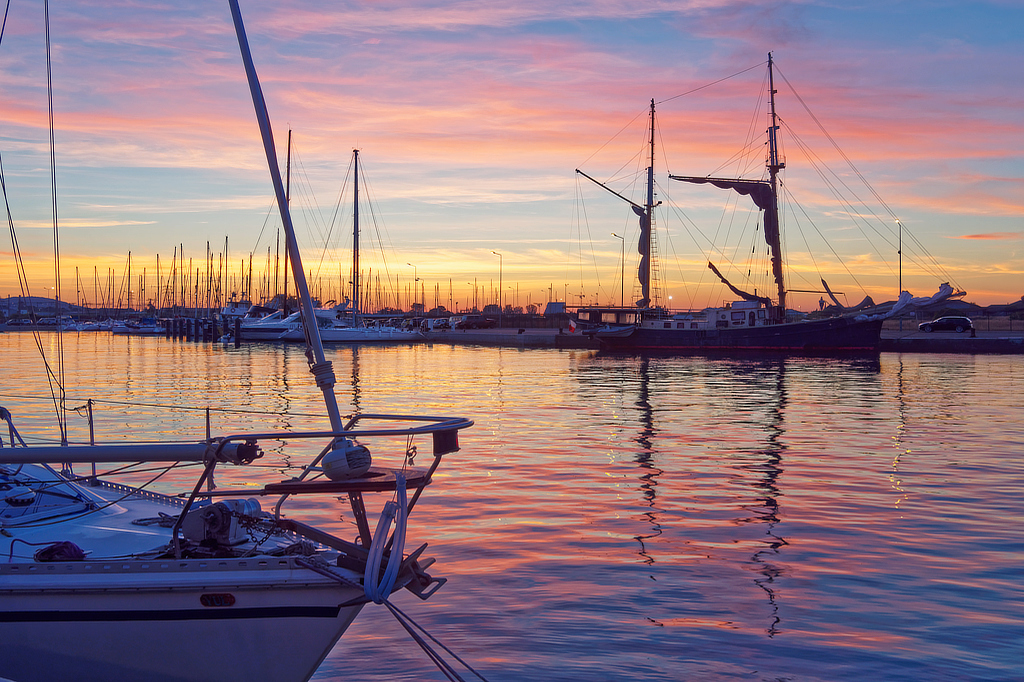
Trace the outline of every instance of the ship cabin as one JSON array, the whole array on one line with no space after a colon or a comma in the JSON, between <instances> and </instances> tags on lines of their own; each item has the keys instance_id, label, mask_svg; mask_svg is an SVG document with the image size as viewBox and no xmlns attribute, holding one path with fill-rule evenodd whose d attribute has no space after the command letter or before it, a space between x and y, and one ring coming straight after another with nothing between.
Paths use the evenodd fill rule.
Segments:
<instances>
[{"instance_id":1,"label":"ship cabin","mask_svg":"<svg viewBox=\"0 0 1024 682\"><path fill-rule=\"evenodd\" d=\"M769 310L758 301L733 301L720 308L707 308L703 310L674 312L663 309L652 309L640 310L636 308L614 307L590 307L577 309L578 322L585 328L594 329L604 327L621 327L637 325L639 316L639 327L651 329L694 330L717 330L733 328L744 328L768 326L772 323Z\"/></svg>"},{"instance_id":2,"label":"ship cabin","mask_svg":"<svg viewBox=\"0 0 1024 682\"><path fill-rule=\"evenodd\" d=\"M735 301L720 308L707 308L700 311L675 313L669 316L663 315L644 315L641 326L645 328L656 329L705 330L759 327L771 324L768 310L760 302L742 301Z\"/></svg>"},{"instance_id":3,"label":"ship cabin","mask_svg":"<svg viewBox=\"0 0 1024 682\"><path fill-rule=\"evenodd\" d=\"M638 308L633 307L597 306L583 307L577 309L577 319L581 326L588 328L627 326L635 325L637 321Z\"/></svg>"}]
</instances>

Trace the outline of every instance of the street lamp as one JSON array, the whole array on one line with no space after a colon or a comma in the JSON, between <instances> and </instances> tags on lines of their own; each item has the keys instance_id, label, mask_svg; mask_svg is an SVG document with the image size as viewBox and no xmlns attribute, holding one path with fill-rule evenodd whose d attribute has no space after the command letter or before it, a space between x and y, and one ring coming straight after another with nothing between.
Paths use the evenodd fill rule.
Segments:
<instances>
[{"instance_id":1,"label":"street lamp","mask_svg":"<svg viewBox=\"0 0 1024 682\"><path fill-rule=\"evenodd\" d=\"M491 253L499 257L499 326L500 329L502 326L502 316L503 312L502 299L503 294L502 287L503 258L501 253L492 250Z\"/></svg>"},{"instance_id":2,"label":"street lamp","mask_svg":"<svg viewBox=\"0 0 1024 682\"><path fill-rule=\"evenodd\" d=\"M417 297L416 284L419 280L417 274L417 266L407 262L407 266L408 265L414 269L414 275L413 298L413 308L417 301Z\"/></svg>"},{"instance_id":3,"label":"street lamp","mask_svg":"<svg viewBox=\"0 0 1024 682\"><path fill-rule=\"evenodd\" d=\"M620 270L620 307L624 307L624 237L612 232L611 236L619 239L621 243Z\"/></svg>"},{"instance_id":4,"label":"street lamp","mask_svg":"<svg viewBox=\"0 0 1024 682\"><path fill-rule=\"evenodd\" d=\"M898 226L899 241L898 246L899 270L899 289L897 299L897 301L902 294L903 289L902 286L902 222L897 217L896 221ZM902 316L900 316L899 329L902 333L903 326L902 321Z\"/></svg>"}]
</instances>

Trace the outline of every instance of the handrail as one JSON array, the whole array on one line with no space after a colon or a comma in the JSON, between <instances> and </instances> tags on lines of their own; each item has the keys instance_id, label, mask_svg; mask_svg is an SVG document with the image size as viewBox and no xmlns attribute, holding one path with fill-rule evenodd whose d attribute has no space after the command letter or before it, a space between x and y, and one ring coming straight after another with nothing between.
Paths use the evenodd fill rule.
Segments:
<instances>
[{"instance_id":1,"label":"handrail","mask_svg":"<svg viewBox=\"0 0 1024 682\"><path fill-rule=\"evenodd\" d=\"M226 444L238 441L253 442L259 440L285 440L319 438L335 439L346 438L394 436L429 434L460 430L472 426L474 422L465 418L373 414L352 416L342 431L268 432L237 433L200 442L174 444L156 443L121 443L106 445L56 446L30 446L22 448L3 448L0 452L0 463L51 463L99 461L108 462L149 461L203 461L210 456L209 445L216 445L218 454L224 451ZM403 428L357 429L349 428L364 420L432 422L426 425Z\"/></svg>"},{"instance_id":2,"label":"handrail","mask_svg":"<svg viewBox=\"0 0 1024 682\"><path fill-rule=\"evenodd\" d=\"M258 440L262 439L281 440L305 438L388 436L413 435L463 429L472 426L474 421L459 417L455 418L424 416L372 414L373 415L357 415L351 418L345 428L339 431L273 432L231 434L217 438L217 441L228 442L242 440ZM435 423L429 425L399 429L351 429L348 425L353 425L364 419L373 419L399 421L431 421Z\"/></svg>"}]
</instances>

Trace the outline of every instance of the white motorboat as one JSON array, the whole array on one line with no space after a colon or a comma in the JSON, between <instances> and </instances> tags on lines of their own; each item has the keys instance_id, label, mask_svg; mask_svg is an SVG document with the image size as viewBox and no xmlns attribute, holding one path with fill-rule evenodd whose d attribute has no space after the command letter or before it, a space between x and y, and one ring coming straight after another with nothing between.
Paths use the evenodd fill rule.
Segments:
<instances>
[{"instance_id":1,"label":"white motorboat","mask_svg":"<svg viewBox=\"0 0 1024 682\"><path fill-rule=\"evenodd\" d=\"M298 311L286 316L279 310L259 320L241 323L240 330L243 340L250 341L289 341L302 342L306 340L303 330L303 313ZM337 313L331 309L318 308L313 311L318 327L322 330L348 327L337 319ZM322 337L322 341L329 340Z\"/></svg>"},{"instance_id":2,"label":"white motorboat","mask_svg":"<svg viewBox=\"0 0 1024 682\"><path fill-rule=\"evenodd\" d=\"M271 432L230 434L192 443L70 445L61 419L61 446L27 446L8 411L0 407L0 417L7 425L9 444L0 440L0 553L7 561L0 563L0 677L23 682L77 681L218 682L265 680L300 682L308 679L367 602L386 603L391 592L405 587L425 600L445 582L424 573L432 561L421 556L426 546L404 553L405 521L444 455L458 450L458 431L473 424L465 418L358 414L343 421L334 393L335 376L323 350L276 159L269 119L248 48L237 0L229 1L268 160L308 335L310 369L322 393L330 428L315 432ZM212 484L217 466L246 466L261 457L260 441L322 440L323 445L290 480L220 489ZM116 482L103 466L130 462L203 465L197 481L178 496ZM295 495L347 497L360 534L354 543L337 537L286 514L286 502ZM417 438L432 442L433 461L427 469L412 469L408 455ZM397 449L393 468L372 466L369 446L378 440ZM371 533L364 495L375 492L387 498L376 531ZM86 475L75 474L74 465L95 467Z\"/></svg>"},{"instance_id":3,"label":"white motorboat","mask_svg":"<svg viewBox=\"0 0 1024 682\"><path fill-rule=\"evenodd\" d=\"M162 335L166 334L166 329L162 323L154 320L144 320L140 321L130 321L111 326L111 333L117 335L138 335L143 336Z\"/></svg>"},{"instance_id":4,"label":"white motorboat","mask_svg":"<svg viewBox=\"0 0 1024 682\"><path fill-rule=\"evenodd\" d=\"M301 313L297 312L287 316L279 310L256 320L241 320L240 331L242 338L248 341L280 341L285 334L298 328Z\"/></svg>"}]
</instances>

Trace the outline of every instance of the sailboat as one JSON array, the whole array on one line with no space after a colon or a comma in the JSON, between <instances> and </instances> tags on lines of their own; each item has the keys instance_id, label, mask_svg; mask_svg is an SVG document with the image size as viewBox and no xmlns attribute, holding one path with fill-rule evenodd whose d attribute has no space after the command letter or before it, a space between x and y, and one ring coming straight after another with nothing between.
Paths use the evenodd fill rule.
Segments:
<instances>
[{"instance_id":1,"label":"sailboat","mask_svg":"<svg viewBox=\"0 0 1024 682\"><path fill-rule=\"evenodd\" d=\"M352 270L351 295L351 310L347 320L341 319L341 314L335 315L333 319L325 319L321 321L320 335L323 342L328 343L393 343L422 341L425 337L420 331L412 329L402 329L385 325L369 327L362 325L360 305L361 295L359 261L360 252L359 241L360 234L359 219L359 149L353 149L354 182ZM282 336L281 340L302 340L302 326Z\"/></svg>"},{"instance_id":2,"label":"sailboat","mask_svg":"<svg viewBox=\"0 0 1024 682\"><path fill-rule=\"evenodd\" d=\"M75 681L220 682L263 680L298 682L308 680L366 603L386 603L392 592L405 587L422 598L430 597L445 581L424 572L433 561L423 556L425 545L406 554L404 544L407 518L444 455L458 450L458 432L473 423L462 417L362 414L343 419L334 393L335 375L322 347L277 161L269 117L251 57L237 0L229 1L302 303L311 372L322 394L330 428L315 432L268 432L228 434L192 443L68 445L64 429L60 446L26 446L9 411L0 408L10 439L0 450L0 554L7 558L0 565L0 677L23 682ZM219 489L211 484L217 466L245 466L261 458L261 441L312 440L324 443L297 476L283 482ZM73 466L127 462L201 463L197 483L181 497L116 483L101 474L76 475ZM360 533L355 541L344 540L285 513L288 500L297 495L345 496L351 506ZM432 445L433 460L428 468L411 469L404 449L395 454L399 467L374 466L368 444L378 437L384 445L424 438ZM371 532L365 495L378 492L388 497L375 533Z\"/></svg>"},{"instance_id":3,"label":"sailboat","mask_svg":"<svg viewBox=\"0 0 1024 682\"><path fill-rule=\"evenodd\" d=\"M764 235L770 250L772 274L776 289L776 298L744 291L730 283L711 262L708 266L738 299L723 307L679 314L651 304L652 234L655 204L654 195L655 101L650 104L650 130L646 201L643 205L634 202L579 170L577 172L627 202L640 219L638 278L642 293L634 308L582 307L577 311L580 325L597 339L603 349L615 351L660 351L679 352L731 350L809 352L878 351L884 315L844 314L812 320L787 321L786 294L779 222L778 174L786 165L780 161L777 143L778 123L775 106L775 95L772 57L769 52L768 66L770 105L770 124L767 130L767 179L720 178L669 175L672 180L695 184L708 184L749 197L763 214Z\"/></svg>"}]
</instances>

